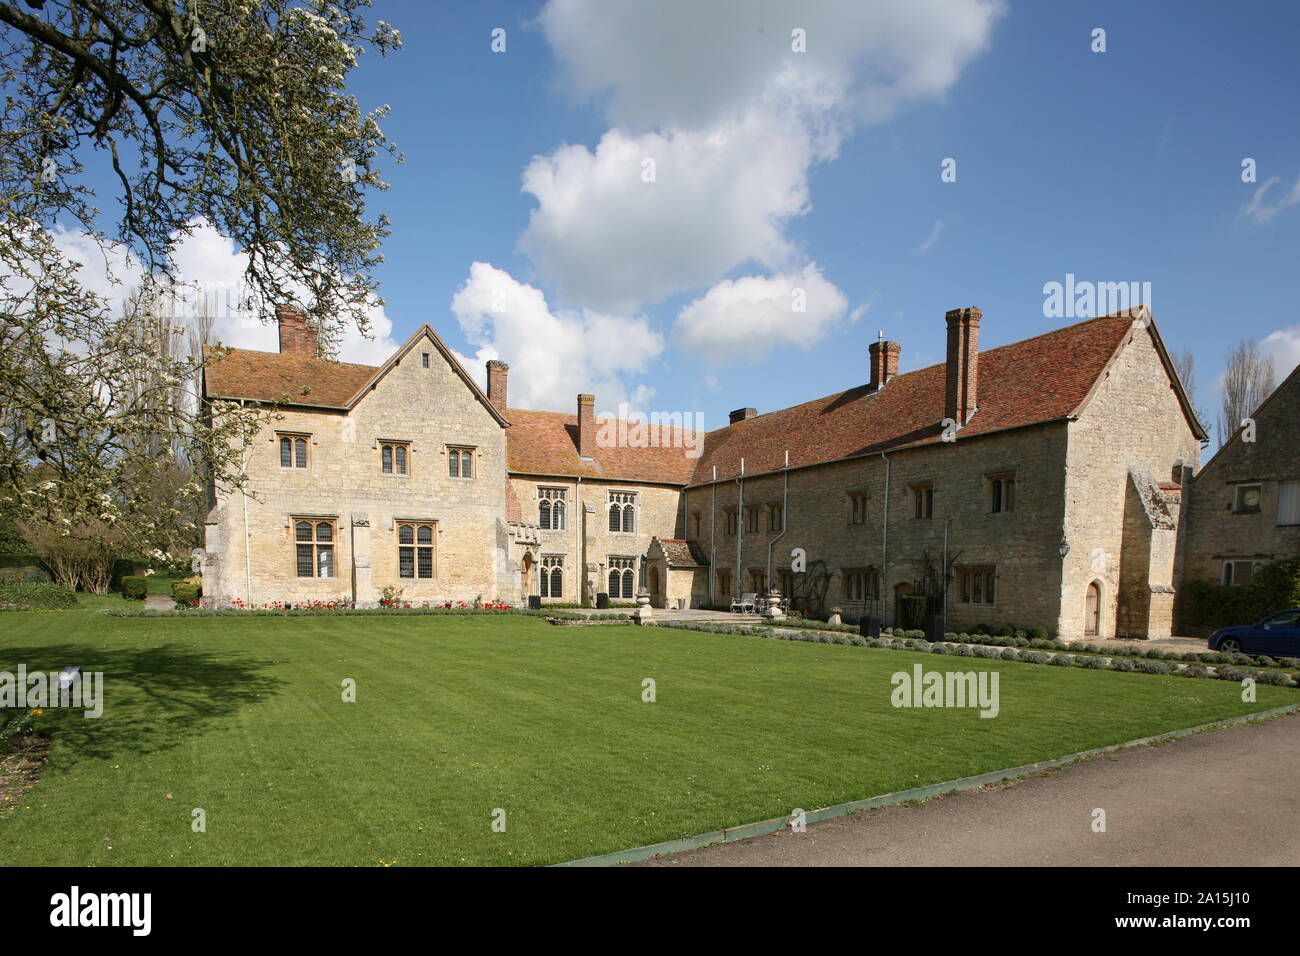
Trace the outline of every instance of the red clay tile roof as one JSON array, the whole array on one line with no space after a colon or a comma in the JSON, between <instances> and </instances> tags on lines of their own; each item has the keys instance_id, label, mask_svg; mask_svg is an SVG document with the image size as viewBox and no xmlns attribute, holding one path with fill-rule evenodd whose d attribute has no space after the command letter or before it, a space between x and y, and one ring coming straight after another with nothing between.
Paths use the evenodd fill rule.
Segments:
<instances>
[{"instance_id":1,"label":"red clay tile roof","mask_svg":"<svg viewBox=\"0 0 1300 956\"><path fill-rule=\"evenodd\" d=\"M586 477L683 485L689 481L697 459L690 457L681 433L678 429L663 429L661 443L676 442L676 447L599 447L592 461L581 461L577 449L577 414L509 408L506 413L511 425L507 431L508 471L521 474ZM696 441L695 453L700 450Z\"/></svg>"},{"instance_id":2,"label":"red clay tile roof","mask_svg":"<svg viewBox=\"0 0 1300 956\"><path fill-rule=\"evenodd\" d=\"M778 411L764 414L709 433L691 483L711 481L714 465L719 479L736 477L743 456L747 476L781 469L787 449L791 467L833 461L846 457L939 442L945 403L946 364L940 364L894 377L884 388L873 394L865 385ZM1133 325L1132 317L1110 316L1094 319L980 353L978 371L978 411L960 432L960 440L996 431L1066 418L1085 401L1102 372Z\"/></svg>"},{"instance_id":3,"label":"red clay tile roof","mask_svg":"<svg viewBox=\"0 0 1300 956\"><path fill-rule=\"evenodd\" d=\"M342 409L378 371L376 367L338 362L289 354L236 349L220 356L209 352L211 363L205 370L204 382L205 396L211 398L240 399Z\"/></svg>"},{"instance_id":4,"label":"red clay tile roof","mask_svg":"<svg viewBox=\"0 0 1300 956\"><path fill-rule=\"evenodd\" d=\"M896 376L876 394L864 385L708 432L702 455L693 458L678 432L671 447L601 447L591 462L577 456L577 414L509 408L507 444L509 473L564 477L568 476L683 485L709 482L715 465L719 480L737 476L742 456L749 476L781 469L788 449L794 467L938 442L945 405L946 367L941 364ZM979 354L978 411L960 433L962 440L1006 429L1063 419L1081 408L1134 322L1130 315L1095 318ZM206 396L343 408L381 369L275 353L234 350L208 368L205 379Z\"/></svg>"}]
</instances>

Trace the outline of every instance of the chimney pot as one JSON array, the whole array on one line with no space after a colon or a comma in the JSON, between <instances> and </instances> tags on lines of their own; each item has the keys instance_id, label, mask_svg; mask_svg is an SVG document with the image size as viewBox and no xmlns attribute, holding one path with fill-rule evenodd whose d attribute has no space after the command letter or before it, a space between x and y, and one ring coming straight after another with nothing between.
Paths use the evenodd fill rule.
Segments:
<instances>
[{"instance_id":1,"label":"chimney pot","mask_svg":"<svg viewBox=\"0 0 1300 956\"><path fill-rule=\"evenodd\" d=\"M755 408L749 407L734 410L729 413L729 424L733 424L753 418L757 416L757 412Z\"/></svg>"},{"instance_id":2,"label":"chimney pot","mask_svg":"<svg viewBox=\"0 0 1300 956\"><path fill-rule=\"evenodd\" d=\"M509 367L507 363L497 360L491 360L486 363L487 373L487 392L489 400L498 411L504 415L508 407L508 395L507 388Z\"/></svg>"},{"instance_id":3,"label":"chimney pot","mask_svg":"<svg viewBox=\"0 0 1300 956\"><path fill-rule=\"evenodd\" d=\"M978 377L979 331L982 313L978 308L968 307L949 311L946 315L947 333L945 415L960 426L966 424L978 407Z\"/></svg>"},{"instance_id":4,"label":"chimney pot","mask_svg":"<svg viewBox=\"0 0 1300 956\"><path fill-rule=\"evenodd\" d=\"M869 387L872 392L877 391L898 374L899 361L901 346L898 342L881 340L870 344L869 348L871 373Z\"/></svg>"},{"instance_id":5,"label":"chimney pot","mask_svg":"<svg viewBox=\"0 0 1300 956\"><path fill-rule=\"evenodd\" d=\"M290 354L313 358L319 357L319 331L300 308L290 305L276 306L276 316L279 326L279 350L281 354Z\"/></svg>"}]
</instances>

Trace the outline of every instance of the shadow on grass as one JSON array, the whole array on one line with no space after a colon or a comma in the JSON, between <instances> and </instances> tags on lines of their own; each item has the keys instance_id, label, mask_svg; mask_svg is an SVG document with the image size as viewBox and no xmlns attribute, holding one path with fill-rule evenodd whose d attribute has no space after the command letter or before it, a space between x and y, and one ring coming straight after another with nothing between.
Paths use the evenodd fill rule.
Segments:
<instances>
[{"instance_id":1,"label":"shadow on grass","mask_svg":"<svg viewBox=\"0 0 1300 956\"><path fill-rule=\"evenodd\" d=\"M111 650L93 648L79 642L21 647L5 647L2 668L14 672L20 662L29 671L57 671L69 665L80 665L82 675L102 671L102 717L92 719L84 716L84 708L46 707L36 721L37 731L53 737L53 751L60 765L69 765L82 757L104 759L125 754L143 755L165 750L203 732L210 723L230 716L277 693L285 682L262 672L274 662L176 647Z\"/></svg>"}]
</instances>

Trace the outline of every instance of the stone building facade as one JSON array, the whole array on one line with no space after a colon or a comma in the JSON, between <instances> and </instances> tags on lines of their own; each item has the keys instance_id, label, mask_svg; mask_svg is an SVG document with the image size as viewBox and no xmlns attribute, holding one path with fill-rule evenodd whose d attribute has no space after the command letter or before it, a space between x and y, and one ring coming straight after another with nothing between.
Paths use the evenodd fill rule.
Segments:
<instances>
[{"instance_id":1,"label":"stone building facade","mask_svg":"<svg viewBox=\"0 0 1300 956\"><path fill-rule=\"evenodd\" d=\"M640 441L594 415L595 398L579 394L573 414L511 408L506 364L489 362L485 392L472 382L431 329L424 327L381 369L325 362L291 310L282 310L282 354L235 352L211 367L205 394L274 404L280 416L253 445L248 468L255 497L213 495L204 594L216 602L298 600L329 594L366 604L390 586L409 600L492 600L580 603L605 592L617 604L644 587L656 606L726 606L739 594L777 589L801 607L893 622L902 596L924 594L952 628L1042 625L1062 635L1157 636L1171 631L1181 487L1196 465L1203 436L1149 312L1102 317L980 353L981 311L963 308L946 314L947 361L899 375L899 342L871 344L868 383L766 415L738 408L727 426L703 434L667 427ZM308 575L301 556L321 543L296 539L314 518L334 523L333 578ZM283 437L311 439L306 469L280 458ZM405 443L409 474L384 472L383 448ZM426 560L400 536L423 528L434 542ZM451 452L471 452L473 477L451 476Z\"/></svg>"},{"instance_id":2,"label":"stone building facade","mask_svg":"<svg viewBox=\"0 0 1300 956\"><path fill-rule=\"evenodd\" d=\"M1193 478L1188 485L1183 538L1178 548L1183 580L1237 586L1249 584L1255 571L1265 563L1300 557L1300 426L1300 367L1287 377Z\"/></svg>"}]
</instances>

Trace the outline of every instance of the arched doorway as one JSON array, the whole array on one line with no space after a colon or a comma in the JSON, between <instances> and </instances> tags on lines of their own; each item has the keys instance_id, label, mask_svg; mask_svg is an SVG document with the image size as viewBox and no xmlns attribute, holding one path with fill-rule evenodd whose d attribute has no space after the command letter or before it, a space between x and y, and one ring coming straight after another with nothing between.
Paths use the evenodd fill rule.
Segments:
<instances>
[{"instance_id":1,"label":"arched doorway","mask_svg":"<svg viewBox=\"0 0 1300 956\"><path fill-rule=\"evenodd\" d=\"M1094 581L1088 585L1085 600L1085 608L1084 631L1085 636L1092 637L1099 636L1100 611L1101 607L1101 589L1098 582Z\"/></svg>"},{"instance_id":2,"label":"arched doorway","mask_svg":"<svg viewBox=\"0 0 1300 956\"><path fill-rule=\"evenodd\" d=\"M893 617L892 624L897 627L903 619L903 613L901 609L902 603L901 599L913 594L915 590L914 585L910 582L898 582L893 589Z\"/></svg>"},{"instance_id":3,"label":"arched doorway","mask_svg":"<svg viewBox=\"0 0 1300 956\"><path fill-rule=\"evenodd\" d=\"M656 608L662 608L666 606L663 593L661 573L657 564L651 563L648 568L647 579L651 600L651 605Z\"/></svg>"}]
</instances>

